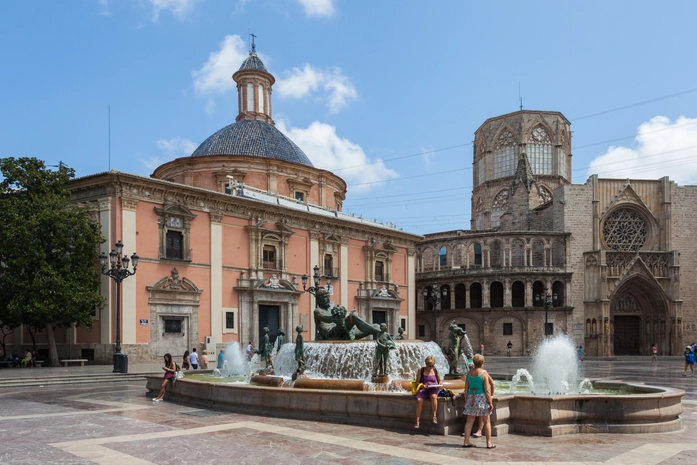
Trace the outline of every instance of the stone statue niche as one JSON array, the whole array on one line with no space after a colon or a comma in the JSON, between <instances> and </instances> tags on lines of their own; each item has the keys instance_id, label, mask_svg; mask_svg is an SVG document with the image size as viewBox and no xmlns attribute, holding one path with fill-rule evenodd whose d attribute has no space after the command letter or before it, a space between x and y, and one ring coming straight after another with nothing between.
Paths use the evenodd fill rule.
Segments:
<instances>
[{"instance_id":1,"label":"stone statue niche","mask_svg":"<svg viewBox=\"0 0 697 465\"><path fill-rule=\"evenodd\" d=\"M340 306L336 306L330 309L330 297L328 291L324 289L318 289L315 294L317 304L314 314L315 322L317 330L316 340L358 340L366 337L372 335L377 338L381 333L378 325L371 324L362 319L354 312L347 313L346 307Z\"/></svg>"}]
</instances>

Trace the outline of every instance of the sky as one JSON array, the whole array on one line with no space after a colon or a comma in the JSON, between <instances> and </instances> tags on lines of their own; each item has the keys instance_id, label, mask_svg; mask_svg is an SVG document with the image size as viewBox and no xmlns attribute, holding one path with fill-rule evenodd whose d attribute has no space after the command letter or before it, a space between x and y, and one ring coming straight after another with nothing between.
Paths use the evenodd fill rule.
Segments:
<instances>
[{"instance_id":1,"label":"sky","mask_svg":"<svg viewBox=\"0 0 697 465\"><path fill-rule=\"evenodd\" d=\"M231 77L249 53L250 30L256 37L256 51L276 80L273 92L273 116L277 127L301 147L315 165L341 176L349 185L343 211L387 223L417 234L470 228L473 132L488 118L518 110L521 96L524 109L560 111L572 122L573 183L584 184L592 173L610 178L653 179L668 176L680 185L697 185L697 1L505 1L225 0L37 0L0 2L0 157L38 157L50 165L66 163L80 176L116 169L148 177L158 164L191 154L204 139L236 119L237 92Z\"/></svg>"}]
</instances>

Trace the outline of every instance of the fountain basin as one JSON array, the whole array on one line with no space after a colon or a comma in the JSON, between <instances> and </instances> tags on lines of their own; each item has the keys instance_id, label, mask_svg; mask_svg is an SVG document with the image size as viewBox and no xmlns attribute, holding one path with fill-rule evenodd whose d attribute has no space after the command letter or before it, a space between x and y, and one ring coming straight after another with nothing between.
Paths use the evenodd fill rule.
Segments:
<instances>
[{"instance_id":1,"label":"fountain basin","mask_svg":"<svg viewBox=\"0 0 697 465\"><path fill-rule=\"evenodd\" d=\"M583 433L619 433L628 434L669 432L682 429L682 411L681 398L686 394L682 390L613 381L595 381L594 388L620 390L633 393L629 395L579 395L549 396L518 394L507 394L494 397L495 408L492 414L492 434L496 436L512 433L543 436L554 436ZM317 389L320 385L310 383L307 388L284 389L279 377L268 376L269 385L231 384L182 379L168 389L166 396L170 399L189 405L229 410L244 413L403 430L413 432L415 400L409 393L355 390ZM423 407L420 432L439 435L460 434L464 426L462 411L464 407L462 397L457 397L454 402L440 397L437 412L438 424L431 424L429 405ZM159 392L163 375L152 375L147 378L147 390ZM332 380L310 380L325 383Z\"/></svg>"}]
</instances>

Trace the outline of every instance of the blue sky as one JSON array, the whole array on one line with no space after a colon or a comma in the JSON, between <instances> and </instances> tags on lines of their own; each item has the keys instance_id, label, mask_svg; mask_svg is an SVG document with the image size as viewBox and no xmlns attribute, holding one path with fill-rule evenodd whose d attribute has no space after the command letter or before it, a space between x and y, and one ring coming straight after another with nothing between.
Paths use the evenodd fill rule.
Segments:
<instances>
[{"instance_id":1,"label":"blue sky","mask_svg":"<svg viewBox=\"0 0 697 465\"><path fill-rule=\"evenodd\" d=\"M0 157L34 156L54 165L63 160L81 176L108 170L108 105L111 109L111 168L148 176L156 164L188 154L212 133L234 121L238 103L231 76L248 52L249 27L256 36L257 51L274 77L273 115L277 125L306 152L315 165L344 177L349 187L343 210L384 221L418 234L470 227L473 133L487 118L517 110L519 82L525 109L560 110L573 124L573 183L584 183L592 172L607 177L656 179L667 174L681 185L697 182L697 1L473 2L459 1L257 0L80 0L62 1L0 2Z\"/></svg>"}]
</instances>

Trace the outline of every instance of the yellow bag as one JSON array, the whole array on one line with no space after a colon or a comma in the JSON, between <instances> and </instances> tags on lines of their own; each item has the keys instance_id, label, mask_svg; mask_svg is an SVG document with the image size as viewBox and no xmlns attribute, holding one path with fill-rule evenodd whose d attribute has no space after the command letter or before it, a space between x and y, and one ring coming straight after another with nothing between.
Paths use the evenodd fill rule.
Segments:
<instances>
[{"instance_id":1,"label":"yellow bag","mask_svg":"<svg viewBox=\"0 0 697 465\"><path fill-rule=\"evenodd\" d=\"M420 383L417 384L416 380L411 380L413 381L410 381L411 388L411 392L413 396L415 396L419 390L424 386L422 385L424 384Z\"/></svg>"}]
</instances>

